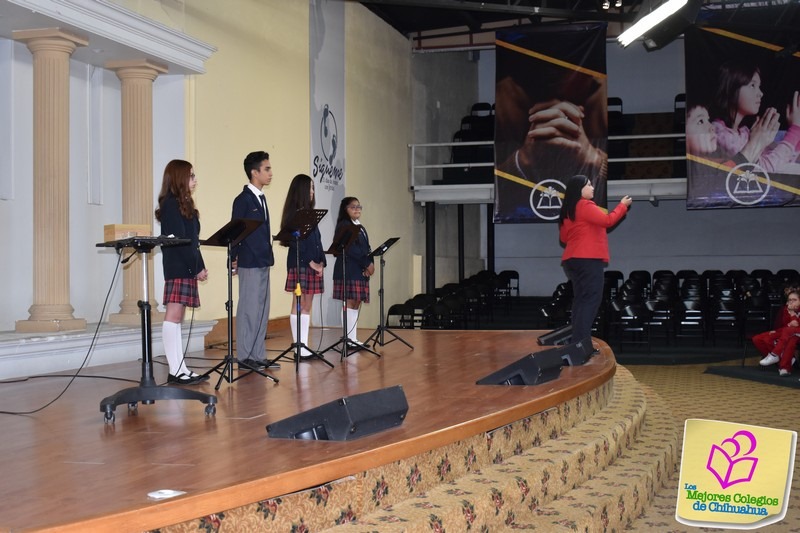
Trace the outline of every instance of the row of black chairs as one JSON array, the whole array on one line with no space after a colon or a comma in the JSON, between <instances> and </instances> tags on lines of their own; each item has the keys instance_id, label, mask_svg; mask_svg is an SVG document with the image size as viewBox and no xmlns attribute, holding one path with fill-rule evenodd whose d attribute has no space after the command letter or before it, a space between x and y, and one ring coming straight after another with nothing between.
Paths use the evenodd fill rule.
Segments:
<instances>
[{"instance_id":1,"label":"row of black chairs","mask_svg":"<svg viewBox=\"0 0 800 533\"><path fill-rule=\"evenodd\" d=\"M509 309L514 297L519 297L519 273L513 270L506 270L497 274L491 271L484 270L459 283L448 283L436 289L433 294L419 293L405 302L391 305L387 312L386 325L391 328L420 329L480 329L482 324L493 320L495 309L499 306Z\"/></svg>"},{"instance_id":2,"label":"row of black chairs","mask_svg":"<svg viewBox=\"0 0 800 533\"><path fill-rule=\"evenodd\" d=\"M775 313L784 304L786 287L800 285L800 274L792 269L775 272L760 268L751 272L710 270L699 273L692 270L673 271L662 270L651 273L643 270L633 271L625 278L620 271L607 271L605 275L604 300L594 324L594 334L607 340L622 352L626 346L639 345L650 347L653 341L659 340L669 345L687 338L703 345L709 341L713 346L721 338L731 339L740 345L753 334L769 329L773 325ZM562 283L556 289L551 300L541 308L541 313L548 321L548 327L559 327L569 322L572 293L570 283Z\"/></svg>"},{"instance_id":3,"label":"row of black chairs","mask_svg":"<svg viewBox=\"0 0 800 533\"><path fill-rule=\"evenodd\" d=\"M443 168L442 183L451 184L478 183L489 183L493 181L494 175L493 167L489 166L476 167L467 165L473 163L490 163L494 161L494 144L474 145L459 144L477 141L493 141L495 126L495 105L485 102L477 102L471 106L470 113L462 118L459 130L455 132L452 139L454 143L460 143L452 146L450 163L457 164L465 164L465 166Z\"/></svg>"}]
</instances>

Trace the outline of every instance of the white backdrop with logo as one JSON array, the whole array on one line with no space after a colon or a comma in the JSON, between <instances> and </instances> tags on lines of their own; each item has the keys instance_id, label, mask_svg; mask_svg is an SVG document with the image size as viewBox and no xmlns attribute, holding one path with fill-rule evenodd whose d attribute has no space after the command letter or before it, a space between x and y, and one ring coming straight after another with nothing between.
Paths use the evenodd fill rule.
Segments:
<instances>
[{"instance_id":1,"label":"white backdrop with logo","mask_svg":"<svg viewBox=\"0 0 800 533\"><path fill-rule=\"evenodd\" d=\"M309 24L310 92L311 148L310 175L314 181L316 192L316 208L330 210L320 224L323 246L327 248L332 240L340 202L345 195L345 77L344 3L337 0L309 0L310 11ZM332 299L334 256L328 256L328 266L325 271L325 294L314 303L311 320L315 326L341 325L341 301Z\"/></svg>"}]
</instances>

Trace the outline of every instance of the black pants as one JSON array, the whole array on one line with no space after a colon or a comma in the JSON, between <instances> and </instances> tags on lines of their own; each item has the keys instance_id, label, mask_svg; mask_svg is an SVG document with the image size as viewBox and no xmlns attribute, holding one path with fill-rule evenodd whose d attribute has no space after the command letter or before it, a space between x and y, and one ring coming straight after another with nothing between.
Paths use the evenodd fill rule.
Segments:
<instances>
[{"instance_id":1,"label":"black pants","mask_svg":"<svg viewBox=\"0 0 800 533\"><path fill-rule=\"evenodd\" d=\"M591 328L598 311L603 295L605 262L600 259L573 258L564 261L562 265L567 277L572 283L574 296L572 307L572 342L578 342L591 336Z\"/></svg>"}]
</instances>

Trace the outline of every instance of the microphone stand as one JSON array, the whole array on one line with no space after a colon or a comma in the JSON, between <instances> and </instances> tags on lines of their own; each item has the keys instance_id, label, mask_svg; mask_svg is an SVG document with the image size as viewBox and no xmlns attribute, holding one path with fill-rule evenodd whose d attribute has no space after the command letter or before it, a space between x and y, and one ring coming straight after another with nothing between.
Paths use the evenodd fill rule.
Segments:
<instances>
[{"instance_id":1,"label":"microphone stand","mask_svg":"<svg viewBox=\"0 0 800 533\"><path fill-rule=\"evenodd\" d=\"M298 278L295 291L296 311L296 331L295 342L286 349L273 360L268 361L268 366L281 359L293 360L297 374L303 348L309 352L308 358L318 358L332 368L334 365L328 361L319 353L304 344L301 339L301 304L302 290L300 280L300 258L299 241L309 235L313 229L317 227L320 221L326 214L327 210L304 209L296 212L286 230L282 230L273 239L280 241L284 241L289 231L295 242L296 252L296 270ZM295 352L293 358L285 356L291 352ZM300 228L294 230L288 228Z\"/></svg>"}]
</instances>

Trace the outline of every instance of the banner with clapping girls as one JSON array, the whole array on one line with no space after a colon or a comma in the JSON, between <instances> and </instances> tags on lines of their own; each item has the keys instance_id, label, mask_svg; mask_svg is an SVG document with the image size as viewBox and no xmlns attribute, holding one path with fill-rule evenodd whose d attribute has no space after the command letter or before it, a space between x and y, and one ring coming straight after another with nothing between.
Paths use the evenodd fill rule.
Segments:
<instances>
[{"instance_id":1,"label":"banner with clapping girls","mask_svg":"<svg viewBox=\"0 0 800 533\"><path fill-rule=\"evenodd\" d=\"M558 219L566 181L578 173L590 178L595 188L595 202L602 207L606 207L607 151L606 26L603 22L563 26L542 26L498 31L496 35L495 202L494 223L552 222Z\"/></svg>"},{"instance_id":2,"label":"banner with clapping girls","mask_svg":"<svg viewBox=\"0 0 800 533\"><path fill-rule=\"evenodd\" d=\"M687 99L686 146L688 167L687 208L694 209L800 206L800 54L775 42L776 32L762 29L748 31L709 25L690 28L685 34L686 92Z\"/></svg>"}]
</instances>

